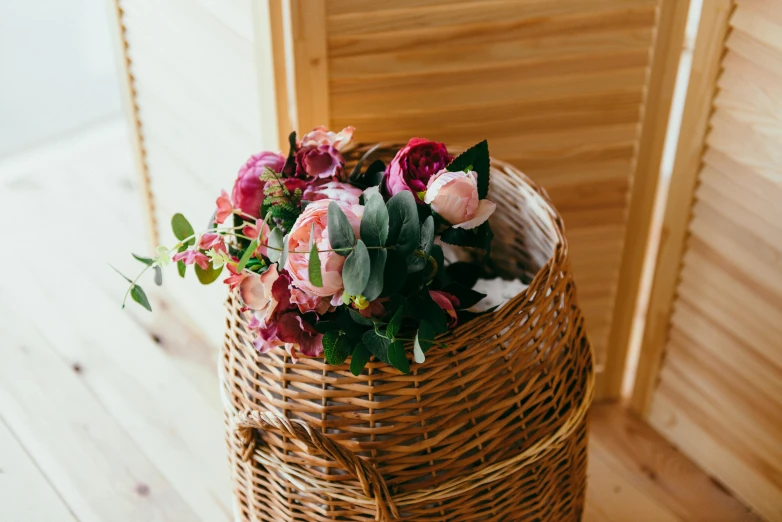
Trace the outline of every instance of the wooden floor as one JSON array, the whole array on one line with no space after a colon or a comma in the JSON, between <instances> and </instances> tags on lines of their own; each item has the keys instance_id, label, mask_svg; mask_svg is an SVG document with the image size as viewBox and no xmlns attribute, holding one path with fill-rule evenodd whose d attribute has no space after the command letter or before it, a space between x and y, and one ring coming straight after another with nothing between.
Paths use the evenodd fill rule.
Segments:
<instances>
[{"instance_id":1,"label":"wooden floor","mask_svg":"<svg viewBox=\"0 0 782 522\"><path fill-rule=\"evenodd\" d=\"M125 130L119 122L106 124L42 150L0 161L0 212L5 232L0 281L0 520L5 522L60 521L221 521L231 519L231 498L216 374L217 349L160 293L153 293L154 315L135 308L119 310L125 283L108 266L109 261L130 273L135 269L126 252L147 250ZM618 405L598 405L592 411L586 520L596 522L647 521L713 521L758 520L735 500L641 422L630 417ZM214 325L198 325L212 330L221 326L222 318L216 317Z\"/></svg>"}]
</instances>

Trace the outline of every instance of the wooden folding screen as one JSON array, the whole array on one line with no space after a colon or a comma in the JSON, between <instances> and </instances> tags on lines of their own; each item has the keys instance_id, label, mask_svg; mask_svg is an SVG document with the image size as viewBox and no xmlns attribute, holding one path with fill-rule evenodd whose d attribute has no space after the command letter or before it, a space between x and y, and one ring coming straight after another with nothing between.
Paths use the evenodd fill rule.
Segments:
<instances>
[{"instance_id":1,"label":"wooden folding screen","mask_svg":"<svg viewBox=\"0 0 782 522\"><path fill-rule=\"evenodd\" d=\"M547 189L565 218L581 300L598 358L598 397L617 397L633 314L671 96L689 0L285 0L216 2L204 0L115 0L122 10L128 69L140 145L162 232L172 211L180 209L193 219L212 203L218 188L228 186L241 163L255 150L280 142L290 129L304 130L323 123L335 128L354 124L362 141L401 140L416 135L462 145L489 138L492 154L517 165ZM215 308L182 287L184 305L203 323L212 322Z\"/></svg>"},{"instance_id":2,"label":"wooden folding screen","mask_svg":"<svg viewBox=\"0 0 782 522\"><path fill-rule=\"evenodd\" d=\"M693 66L673 174L633 403L634 407L678 447L768 520L782 520L782 307L782 4L775 0L705 0L693 60Z\"/></svg>"}]
</instances>

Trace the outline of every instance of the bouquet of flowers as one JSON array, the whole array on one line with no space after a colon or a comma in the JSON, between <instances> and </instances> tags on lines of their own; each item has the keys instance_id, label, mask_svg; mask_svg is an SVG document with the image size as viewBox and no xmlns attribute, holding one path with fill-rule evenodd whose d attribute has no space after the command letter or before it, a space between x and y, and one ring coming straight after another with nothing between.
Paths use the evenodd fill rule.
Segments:
<instances>
[{"instance_id":1,"label":"bouquet of flowers","mask_svg":"<svg viewBox=\"0 0 782 522\"><path fill-rule=\"evenodd\" d=\"M372 355L406 374L410 369L407 350L412 348L413 360L420 364L438 336L477 313L469 310L485 296L472 288L483 269L493 238L488 219L496 207L488 198L490 167L487 141L481 142L454 158L443 144L413 137L387 166L379 159L364 167L372 152L371 148L348 173L344 156L351 148L353 127L335 133L319 126L298 140L292 132L288 156L266 151L252 156L239 172L231 194L222 191L207 229L197 234L182 214L172 216L172 229L178 241L173 247L159 246L154 257L133 256L147 266L130 283L126 296L150 310L149 302L138 281L150 269L157 284L162 284L162 267L174 261L182 278L191 264L200 283L211 284L226 270L225 283L237 292L250 317L249 327L255 336L254 346L261 354L282 346L292 358L325 356L329 364L340 365L350 357L350 371L358 376ZM446 262L443 248L446 244L485 253L476 261Z\"/></svg>"}]
</instances>

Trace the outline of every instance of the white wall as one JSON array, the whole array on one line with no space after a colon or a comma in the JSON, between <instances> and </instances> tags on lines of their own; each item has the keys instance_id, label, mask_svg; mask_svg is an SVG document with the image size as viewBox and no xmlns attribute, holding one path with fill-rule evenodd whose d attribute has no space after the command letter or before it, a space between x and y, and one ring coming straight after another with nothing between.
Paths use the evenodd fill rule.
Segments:
<instances>
[{"instance_id":1,"label":"white wall","mask_svg":"<svg viewBox=\"0 0 782 522\"><path fill-rule=\"evenodd\" d=\"M107 13L107 2L99 0L0 0L0 157L45 143L49 140L105 119L122 115L121 101L113 43Z\"/></svg>"}]
</instances>

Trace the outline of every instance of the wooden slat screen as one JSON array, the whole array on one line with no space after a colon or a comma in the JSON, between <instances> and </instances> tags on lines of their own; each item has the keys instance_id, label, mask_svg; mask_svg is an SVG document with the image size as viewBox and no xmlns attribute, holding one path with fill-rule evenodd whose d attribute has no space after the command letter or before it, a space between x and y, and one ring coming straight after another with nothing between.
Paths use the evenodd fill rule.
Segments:
<instances>
[{"instance_id":1,"label":"wooden slat screen","mask_svg":"<svg viewBox=\"0 0 782 522\"><path fill-rule=\"evenodd\" d=\"M641 143L646 94L653 74L650 66L661 5L658 0L496 0L422 1L328 0L318 2L292 1L295 48L317 53L310 59L297 55L296 73L306 75L307 82L297 81L300 129L327 122L333 129L354 124L360 141L401 141L415 135L466 146L488 137L492 155L514 163L547 189L566 221L580 297L601 368L610 356L608 347L627 228L629 193ZM671 14L660 38L680 39L687 2L680 2L675 23ZM666 95L648 111L664 130L667 119ZM325 13L325 36L311 29L318 23L313 4L321 4ZM620 374L626 339L619 339L611 349L617 356L616 372ZM599 396L617 395L619 376L609 389L599 386ZM626 322L634 302L629 296L619 313ZM680 48L672 44L674 73ZM314 110L322 99L328 99L327 107ZM326 78L321 85L311 83L317 77Z\"/></svg>"},{"instance_id":2,"label":"wooden slat screen","mask_svg":"<svg viewBox=\"0 0 782 522\"><path fill-rule=\"evenodd\" d=\"M702 108L688 112L690 117L709 123L692 137L683 134L680 145L691 148L677 155L663 241L682 243L680 250L664 244L657 270L641 365L664 348L665 356L658 374L642 376L634 402L658 430L768 520L782 520L782 294L782 36L782 4L773 0L706 1L702 24L714 24L701 29L695 52L695 68L712 59L722 70L709 79L695 76L686 101L692 108L707 102ZM695 131L693 124L686 109L683 129ZM665 286L676 290L666 297Z\"/></svg>"}]
</instances>

